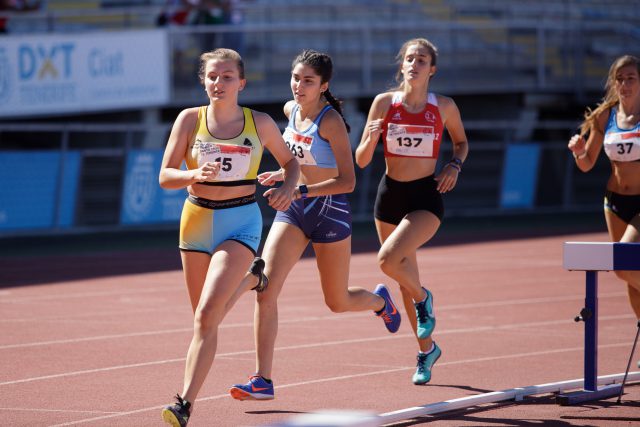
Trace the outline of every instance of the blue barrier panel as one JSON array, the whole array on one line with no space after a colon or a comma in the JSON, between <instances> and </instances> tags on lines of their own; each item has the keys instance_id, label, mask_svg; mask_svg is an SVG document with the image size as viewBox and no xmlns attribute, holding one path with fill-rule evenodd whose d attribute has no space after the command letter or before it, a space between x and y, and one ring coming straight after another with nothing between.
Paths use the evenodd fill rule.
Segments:
<instances>
[{"instance_id":1,"label":"blue barrier panel","mask_svg":"<svg viewBox=\"0 0 640 427\"><path fill-rule=\"evenodd\" d=\"M530 208L534 205L540 153L540 148L539 144L512 144L507 147L505 157L500 205L504 208Z\"/></svg>"},{"instance_id":2,"label":"blue barrier panel","mask_svg":"<svg viewBox=\"0 0 640 427\"><path fill-rule=\"evenodd\" d=\"M146 224L178 221L180 217L182 206L187 195L186 190L165 190L159 187L158 178L163 154L163 150L133 150L127 153L125 183L122 198L122 206L120 220L121 224Z\"/></svg>"},{"instance_id":3,"label":"blue barrier panel","mask_svg":"<svg viewBox=\"0 0 640 427\"><path fill-rule=\"evenodd\" d=\"M39 228L50 228L54 226L55 199L57 192L60 153L56 151L17 151L15 152L0 152L0 216L0 230Z\"/></svg>"},{"instance_id":4,"label":"blue barrier panel","mask_svg":"<svg viewBox=\"0 0 640 427\"><path fill-rule=\"evenodd\" d=\"M584 338L585 342L584 359L584 390L558 395L556 399L561 405L570 405L598 399L603 399L620 394L622 385L618 384L599 388L597 375L598 361L598 271L630 270L635 271L640 270L640 243L600 242L565 242L563 246L563 267L568 270L581 270L586 272L586 291L585 306L575 320L585 322Z\"/></svg>"},{"instance_id":5,"label":"blue barrier panel","mask_svg":"<svg viewBox=\"0 0 640 427\"><path fill-rule=\"evenodd\" d=\"M81 153L78 151L67 151L64 160L64 167L62 177L61 190L58 208L58 226L65 228L73 226L75 221L75 213L79 181L81 158Z\"/></svg>"}]
</instances>

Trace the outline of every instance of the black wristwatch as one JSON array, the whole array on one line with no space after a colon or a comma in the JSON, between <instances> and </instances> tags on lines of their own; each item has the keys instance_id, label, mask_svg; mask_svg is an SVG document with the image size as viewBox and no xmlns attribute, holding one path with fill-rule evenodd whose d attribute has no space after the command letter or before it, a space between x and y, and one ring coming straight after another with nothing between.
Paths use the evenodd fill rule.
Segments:
<instances>
[{"instance_id":1,"label":"black wristwatch","mask_svg":"<svg viewBox=\"0 0 640 427\"><path fill-rule=\"evenodd\" d=\"M298 186L298 190L300 193L301 199L306 199L308 194L308 189L306 185L302 184Z\"/></svg>"}]
</instances>

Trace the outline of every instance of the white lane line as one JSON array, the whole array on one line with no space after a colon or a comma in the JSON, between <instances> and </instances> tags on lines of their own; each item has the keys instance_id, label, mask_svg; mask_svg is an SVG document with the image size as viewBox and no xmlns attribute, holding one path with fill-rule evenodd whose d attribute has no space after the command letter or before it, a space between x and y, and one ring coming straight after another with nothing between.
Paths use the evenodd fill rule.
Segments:
<instances>
[{"instance_id":1,"label":"white lane line","mask_svg":"<svg viewBox=\"0 0 640 427\"><path fill-rule=\"evenodd\" d=\"M583 352L583 346L570 348L511 354L507 355L469 359L440 363L439 366L449 366L490 361L520 358L579 351ZM275 389L282 389L336 381L349 380L351 379L392 373L410 370L414 370L415 366L405 367L381 370L364 373L324 378L293 383L276 386ZM160 405L112 414L68 422L54 425L49 427L58 427L76 425L142 413L161 409L165 405ZM196 399L196 402L215 400L223 398L231 398L226 393ZM610 348L627 347L628 343L620 343L603 345L599 348Z\"/></svg>"},{"instance_id":2,"label":"white lane line","mask_svg":"<svg viewBox=\"0 0 640 427\"><path fill-rule=\"evenodd\" d=\"M52 412L68 413L91 414L117 414L120 412L114 411L102 411L92 410L94 411L86 410L81 410L59 409L33 408L24 408L4 407L0 407L0 411L6 410L7 411L37 412L43 412L47 413Z\"/></svg>"},{"instance_id":3,"label":"white lane line","mask_svg":"<svg viewBox=\"0 0 640 427\"><path fill-rule=\"evenodd\" d=\"M180 333L193 330L191 328L180 328L176 329L138 332L124 334L118 334L58 340L40 341L28 343L12 344L0 345L0 350L6 349L25 348L48 345L65 344L102 340L137 337L142 336L159 335L171 333ZM574 295L570 296L564 296L544 298L539 298L521 299L501 301L492 301L468 304L462 304L443 306L438 306L438 311L444 311L477 308L520 305L531 304L548 303L562 301L578 300L582 301L585 298ZM337 315L333 314L328 316L311 316L302 318L288 319L282 319L279 323L284 324L315 321L330 321L343 320L347 318L369 317L370 313L348 313ZM219 328L253 327L253 322L244 322L246 323L222 324ZM626 296L626 293L618 292L599 295L600 299ZM609 317L610 320L616 317Z\"/></svg>"},{"instance_id":4,"label":"white lane line","mask_svg":"<svg viewBox=\"0 0 640 427\"><path fill-rule=\"evenodd\" d=\"M82 313L65 314L58 316L45 316L39 317L31 315L23 318L0 318L0 323L36 323L57 321L60 322L69 322L75 319L84 319L89 318L93 324L94 320L101 317L118 318L122 316L144 313L162 312L166 312L166 306L158 308L150 308L142 309L135 307L128 309L108 311L101 311L97 313L94 311ZM287 297L279 298L279 302L283 305L287 305L287 307L283 307L281 311L284 313L289 313L295 310L291 305L298 305L302 301L317 300L316 296L312 296L296 297Z\"/></svg>"},{"instance_id":5,"label":"white lane line","mask_svg":"<svg viewBox=\"0 0 640 427\"><path fill-rule=\"evenodd\" d=\"M68 344L101 340L117 339L177 333L192 332L194 328L181 328L151 331L136 332L132 333L107 335L69 339L58 340L40 341L28 343L0 345L0 350L6 349L25 348L40 346L44 346L60 344ZM318 321L343 320L346 318L361 317L365 315L361 313L349 313L338 317L334 315L324 316L310 316L302 318L281 320L279 324L285 324ZM244 322L242 323L229 323L220 325L220 329L244 327L253 327L253 322Z\"/></svg>"},{"instance_id":6,"label":"white lane line","mask_svg":"<svg viewBox=\"0 0 640 427\"><path fill-rule=\"evenodd\" d=\"M9 381L0 382L0 386L4 386L80 375L91 374L126 369L145 367L170 363L184 362L185 358L177 358L173 359L161 360L131 364L92 369L54 374ZM275 348L276 351L282 351L324 347L331 345L340 345L371 342L379 342L385 340L389 340L405 338L414 338L414 334L396 334L389 335L355 339L323 342L279 347ZM455 329L440 331L438 335L486 332L517 328L541 326L546 326L556 324L565 324L569 322L565 319L556 321L534 322L516 324ZM244 350L235 352L221 353L215 356L220 358L244 355L255 354L255 350ZM628 315L620 315L608 317L602 316L600 321L615 320L623 318L631 318L634 316ZM544 352L540 354L548 354Z\"/></svg>"},{"instance_id":7,"label":"white lane line","mask_svg":"<svg viewBox=\"0 0 640 427\"><path fill-rule=\"evenodd\" d=\"M82 298L97 297L118 296L155 293L160 293L174 290L177 292L184 292L182 287L172 286L157 286L152 288L138 289L127 289L104 291L84 292L42 295L37 295L0 300L0 303L10 304L42 301L59 300L68 300L72 298Z\"/></svg>"}]
</instances>

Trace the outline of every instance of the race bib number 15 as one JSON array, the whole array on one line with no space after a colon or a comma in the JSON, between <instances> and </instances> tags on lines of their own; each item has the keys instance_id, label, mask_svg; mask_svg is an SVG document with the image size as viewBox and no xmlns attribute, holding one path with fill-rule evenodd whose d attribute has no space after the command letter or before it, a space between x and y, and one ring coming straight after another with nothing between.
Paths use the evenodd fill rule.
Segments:
<instances>
[{"instance_id":1,"label":"race bib number 15","mask_svg":"<svg viewBox=\"0 0 640 427\"><path fill-rule=\"evenodd\" d=\"M221 162L219 175L215 180L222 181L227 181L244 179L249 171L251 160L252 147L227 144L212 143L206 145L206 148L202 147L199 160L199 166L206 162Z\"/></svg>"}]
</instances>

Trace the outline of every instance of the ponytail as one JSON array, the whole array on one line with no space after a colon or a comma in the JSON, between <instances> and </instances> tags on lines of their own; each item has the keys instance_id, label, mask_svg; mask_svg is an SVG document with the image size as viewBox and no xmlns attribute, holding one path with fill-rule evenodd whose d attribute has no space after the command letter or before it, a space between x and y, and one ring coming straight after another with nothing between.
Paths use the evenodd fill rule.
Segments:
<instances>
[{"instance_id":1,"label":"ponytail","mask_svg":"<svg viewBox=\"0 0 640 427\"><path fill-rule=\"evenodd\" d=\"M341 118L342 118L347 130L347 132L350 132L351 128L347 121L346 120L343 114L341 103L341 101L340 101L333 96L329 90L330 89L328 89L323 92L325 98L334 109L340 114Z\"/></svg>"}]
</instances>

